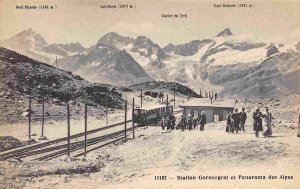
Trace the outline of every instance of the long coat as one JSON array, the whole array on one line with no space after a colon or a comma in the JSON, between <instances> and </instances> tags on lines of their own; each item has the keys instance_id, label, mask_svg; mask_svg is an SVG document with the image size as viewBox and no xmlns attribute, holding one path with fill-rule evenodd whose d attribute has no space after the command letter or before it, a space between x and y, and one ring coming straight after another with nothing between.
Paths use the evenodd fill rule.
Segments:
<instances>
[{"instance_id":1,"label":"long coat","mask_svg":"<svg viewBox=\"0 0 300 189\"><path fill-rule=\"evenodd\" d=\"M247 117L247 116L246 112L240 112L240 122L244 124L245 124Z\"/></svg>"},{"instance_id":2,"label":"long coat","mask_svg":"<svg viewBox=\"0 0 300 189\"><path fill-rule=\"evenodd\" d=\"M253 127L254 131L261 131L263 130L262 123L262 116L263 116L261 112L257 112L257 111L253 113Z\"/></svg>"},{"instance_id":3,"label":"long coat","mask_svg":"<svg viewBox=\"0 0 300 189\"><path fill-rule=\"evenodd\" d=\"M205 114L201 114L200 117L200 124L206 124L206 115Z\"/></svg>"},{"instance_id":4,"label":"long coat","mask_svg":"<svg viewBox=\"0 0 300 189\"><path fill-rule=\"evenodd\" d=\"M239 118L239 114L235 112L234 113L233 112L231 116L234 126L237 127L239 126L239 120L240 122Z\"/></svg>"}]
</instances>

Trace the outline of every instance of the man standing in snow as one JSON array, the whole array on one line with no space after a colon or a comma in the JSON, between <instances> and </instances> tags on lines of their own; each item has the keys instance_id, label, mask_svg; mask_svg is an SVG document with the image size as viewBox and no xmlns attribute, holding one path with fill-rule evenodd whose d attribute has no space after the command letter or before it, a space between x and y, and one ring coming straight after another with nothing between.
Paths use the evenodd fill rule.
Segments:
<instances>
[{"instance_id":1,"label":"man standing in snow","mask_svg":"<svg viewBox=\"0 0 300 189\"><path fill-rule=\"evenodd\" d=\"M204 131L204 126L206 123L206 116L204 111L202 111L200 117L200 131Z\"/></svg>"},{"instance_id":2,"label":"man standing in snow","mask_svg":"<svg viewBox=\"0 0 300 189\"><path fill-rule=\"evenodd\" d=\"M242 111L241 113L240 111L240 121L241 129L244 133L245 131L245 129L244 128L247 117L247 115L245 111L245 109L243 106Z\"/></svg>"},{"instance_id":3,"label":"man standing in snow","mask_svg":"<svg viewBox=\"0 0 300 189\"><path fill-rule=\"evenodd\" d=\"M181 115L181 118L180 123L182 131L184 131L184 130L186 126L186 119L184 115Z\"/></svg>"},{"instance_id":4,"label":"man standing in snow","mask_svg":"<svg viewBox=\"0 0 300 189\"><path fill-rule=\"evenodd\" d=\"M176 119L175 119L174 115L172 115L170 116L171 124L171 130L174 130L175 124Z\"/></svg>"},{"instance_id":5,"label":"man standing in snow","mask_svg":"<svg viewBox=\"0 0 300 189\"><path fill-rule=\"evenodd\" d=\"M232 128L233 127L231 117L232 113L232 109L228 114L227 117L227 121L226 130L227 134L228 132L229 134Z\"/></svg>"},{"instance_id":6,"label":"man standing in snow","mask_svg":"<svg viewBox=\"0 0 300 189\"><path fill-rule=\"evenodd\" d=\"M161 125L163 131L165 127L165 120L164 115L161 120Z\"/></svg>"},{"instance_id":7,"label":"man standing in snow","mask_svg":"<svg viewBox=\"0 0 300 189\"><path fill-rule=\"evenodd\" d=\"M261 112L260 113L260 108L258 107L256 107L256 111L253 114L253 128L255 132L255 136L258 137L259 137L259 131L260 131L264 130L262 128L262 116L263 116Z\"/></svg>"},{"instance_id":8,"label":"man standing in snow","mask_svg":"<svg viewBox=\"0 0 300 189\"><path fill-rule=\"evenodd\" d=\"M192 130L193 119L192 116L189 116L188 123L188 129L191 130Z\"/></svg>"},{"instance_id":9,"label":"man standing in snow","mask_svg":"<svg viewBox=\"0 0 300 189\"><path fill-rule=\"evenodd\" d=\"M238 109L235 109L235 113L234 111L231 116L232 118L233 126L231 131L233 134L235 129L236 133L238 133L239 127L239 116Z\"/></svg>"},{"instance_id":10,"label":"man standing in snow","mask_svg":"<svg viewBox=\"0 0 300 189\"><path fill-rule=\"evenodd\" d=\"M171 122L170 117L167 117L166 120L167 130L168 132L171 128Z\"/></svg>"}]
</instances>

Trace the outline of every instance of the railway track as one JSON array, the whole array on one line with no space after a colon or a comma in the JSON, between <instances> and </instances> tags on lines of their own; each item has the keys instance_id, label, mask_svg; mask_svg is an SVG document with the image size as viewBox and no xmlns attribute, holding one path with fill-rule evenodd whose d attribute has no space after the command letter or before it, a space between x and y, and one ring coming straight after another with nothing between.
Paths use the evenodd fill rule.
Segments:
<instances>
[{"instance_id":1,"label":"railway track","mask_svg":"<svg viewBox=\"0 0 300 189\"><path fill-rule=\"evenodd\" d=\"M0 153L0 160L6 160L10 158L30 159L31 158L34 160L40 160L40 161L53 159L64 155L68 153L67 144L68 137L64 137L46 142L23 147L14 149ZM91 151L115 142L124 138L125 136L124 130L119 131L87 139L87 153ZM85 153L77 152L85 147L85 142L83 139L85 135L85 132L76 134L70 136L70 152L76 152L75 157L79 157ZM104 127L87 131L87 136L92 135L99 134L100 131L102 131L120 126L125 124L125 122L121 122ZM133 130L133 127L127 129L128 132ZM126 123L132 122L129 119ZM101 143L100 146L97 144ZM91 147L90 150L88 147Z\"/></svg>"}]
</instances>

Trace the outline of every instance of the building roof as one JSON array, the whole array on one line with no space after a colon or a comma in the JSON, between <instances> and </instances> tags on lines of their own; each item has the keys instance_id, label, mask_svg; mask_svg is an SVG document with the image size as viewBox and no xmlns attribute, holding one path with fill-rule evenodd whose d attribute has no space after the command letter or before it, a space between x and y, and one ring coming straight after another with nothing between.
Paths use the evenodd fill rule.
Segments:
<instances>
[{"instance_id":1,"label":"building roof","mask_svg":"<svg viewBox=\"0 0 300 189\"><path fill-rule=\"evenodd\" d=\"M153 109L165 107L167 107L167 105L165 104L156 104L152 105L143 105L143 107L142 108L138 106L137 105L136 109L148 110L146 111ZM169 105L170 108L172 105Z\"/></svg>"},{"instance_id":2,"label":"building roof","mask_svg":"<svg viewBox=\"0 0 300 189\"><path fill-rule=\"evenodd\" d=\"M182 107L213 107L230 108L234 108L236 101L237 100L229 99L222 99L212 100L212 104L210 98L194 98L181 105L179 106Z\"/></svg>"}]
</instances>

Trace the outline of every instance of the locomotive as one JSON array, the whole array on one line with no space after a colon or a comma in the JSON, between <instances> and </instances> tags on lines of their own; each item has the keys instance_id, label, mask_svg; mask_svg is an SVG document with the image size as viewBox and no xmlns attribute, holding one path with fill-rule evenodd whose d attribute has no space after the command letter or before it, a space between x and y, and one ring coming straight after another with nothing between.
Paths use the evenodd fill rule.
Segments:
<instances>
[{"instance_id":1,"label":"locomotive","mask_svg":"<svg viewBox=\"0 0 300 189\"><path fill-rule=\"evenodd\" d=\"M160 105L158 105L145 107L139 108L134 109L133 121L139 125L143 126L146 125L152 124L157 125L158 121L164 116L169 116L173 114L173 106L171 105L168 106L164 104Z\"/></svg>"}]
</instances>

